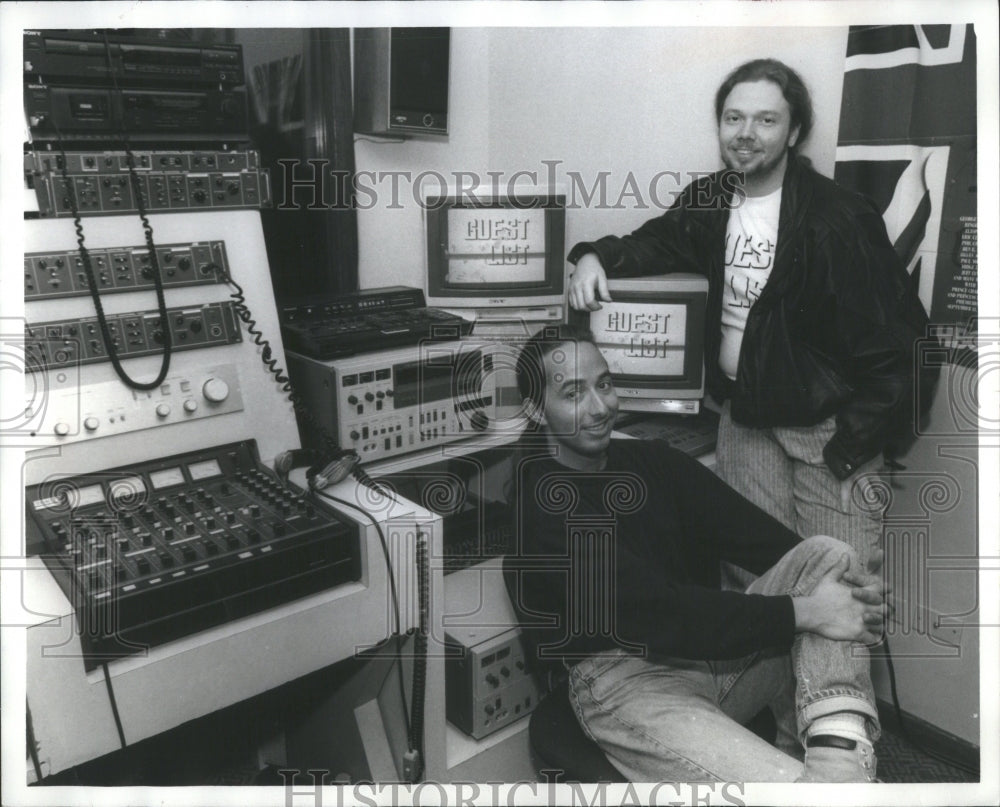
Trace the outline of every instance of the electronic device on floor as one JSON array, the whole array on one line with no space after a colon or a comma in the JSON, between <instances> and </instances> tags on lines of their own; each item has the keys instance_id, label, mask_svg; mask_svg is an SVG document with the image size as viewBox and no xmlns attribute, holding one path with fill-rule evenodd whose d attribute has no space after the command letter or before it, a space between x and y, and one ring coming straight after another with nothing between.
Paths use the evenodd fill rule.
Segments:
<instances>
[{"instance_id":1,"label":"electronic device on floor","mask_svg":"<svg viewBox=\"0 0 1000 807\"><path fill-rule=\"evenodd\" d=\"M470 567L450 576L445 594L446 668L446 711L448 721L477 740L526 716L535 708L543 691L534 675L528 671L526 653L517 619L508 599L500 565L494 562Z\"/></svg>"}]
</instances>

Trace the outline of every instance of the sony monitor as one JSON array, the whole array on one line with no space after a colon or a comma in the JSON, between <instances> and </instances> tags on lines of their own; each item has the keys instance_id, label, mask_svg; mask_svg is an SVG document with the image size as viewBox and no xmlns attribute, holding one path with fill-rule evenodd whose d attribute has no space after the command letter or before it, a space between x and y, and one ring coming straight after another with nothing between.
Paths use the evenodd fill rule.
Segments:
<instances>
[{"instance_id":1,"label":"sony monitor","mask_svg":"<svg viewBox=\"0 0 1000 807\"><path fill-rule=\"evenodd\" d=\"M450 193L425 198L426 247L425 297L427 305L451 311L476 322L473 333L483 334L490 323L538 325L547 322L562 322L565 314L565 194L548 191L528 191L492 194Z\"/></svg>"},{"instance_id":2,"label":"sony monitor","mask_svg":"<svg viewBox=\"0 0 1000 807\"><path fill-rule=\"evenodd\" d=\"M602 309L591 312L571 312L570 321L590 328L599 349L607 361L618 393L620 410L635 412L671 412L685 414L698 414L704 393L704 333L708 286L707 278L694 274L678 273L644 278L609 279L608 286L612 301L602 303Z\"/></svg>"}]
</instances>

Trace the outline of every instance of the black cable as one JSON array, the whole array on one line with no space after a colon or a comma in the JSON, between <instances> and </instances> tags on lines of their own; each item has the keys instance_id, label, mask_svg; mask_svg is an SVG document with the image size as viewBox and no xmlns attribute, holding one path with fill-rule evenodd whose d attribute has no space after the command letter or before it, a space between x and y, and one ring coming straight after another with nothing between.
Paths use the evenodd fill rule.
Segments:
<instances>
[{"instance_id":1,"label":"black cable","mask_svg":"<svg viewBox=\"0 0 1000 807\"><path fill-rule=\"evenodd\" d=\"M26 703L26 738L28 750L32 763L36 777L36 783L42 783L43 777L38 752L36 740L34 734L30 708Z\"/></svg>"},{"instance_id":2,"label":"black cable","mask_svg":"<svg viewBox=\"0 0 1000 807\"><path fill-rule=\"evenodd\" d=\"M394 661L398 668L399 674L397 678L399 685L409 750L414 750L411 740L411 730L410 707L408 707L403 681L401 661L401 655L398 642L402 640L400 610L394 573L387 542L379 521L370 513L359 505L340 498L321 490L313 491L331 501L357 510L369 519L375 527L382 547L389 583L391 599L394 613L395 629L391 635L397 639L397 652Z\"/></svg>"},{"instance_id":3,"label":"black cable","mask_svg":"<svg viewBox=\"0 0 1000 807\"><path fill-rule=\"evenodd\" d=\"M104 674L104 678L117 731L122 749L127 747L122 724L119 713L116 698L114 694L107 662L102 662L102 667Z\"/></svg>"},{"instance_id":4,"label":"black cable","mask_svg":"<svg viewBox=\"0 0 1000 807\"><path fill-rule=\"evenodd\" d=\"M976 776L980 775L980 770L978 766L972 766L941 753L927 748L910 735L904 723L903 714L898 696L895 672L887 636L882 636L888 670L891 696L895 714L900 733L904 739L918 750L936 760Z\"/></svg>"},{"instance_id":5,"label":"black cable","mask_svg":"<svg viewBox=\"0 0 1000 807\"><path fill-rule=\"evenodd\" d=\"M419 626L414 639L414 662L411 699L413 716L410 733L410 748L417 751L417 766L413 773L414 782L419 780L422 774L424 753L423 740L424 730L423 719L426 684L427 660L427 639L429 628L429 590L427 544L423 531L418 528L416 539L416 560L419 596Z\"/></svg>"},{"instance_id":6,"label":"black cable","mask_svg":"<svg viewBox=\"0 0 1000 807\"><path fill-rule=\"evenodd\" d=\"M60 159L60 170L66 189L74 224L78 249L108 357L118 377L130 388L141 390L158 389L168 373L172 348L164 291L150 225L144 213L140 213L150 254L151 270L155 287L163 337L163 351L160 370L153 382L139 382L129 376L120 362L100 296L98 284L86 245L83 227L76 196L76 189L69 177L67 165L68 161L61 132L54 120ZM128 151L130 165L134 159ZM138 181L132 170L133 177Z\"/></svg>"},{"instance_id":7,"label":"black cable","mask_svg":"<svg viewBox=\"0 0 1000 807\"><path fill-rule=\"evenodd\" d=\"M215 271L234 290L230 295L238 317L243 322L255 345L261 348L261 361L279 384L298 416L302 418L307 426L318 434L323 443L323 448L335 457L342 451L333 437L316 418L293 386L285 370L279 366L270 342L258 327L252 312L247 305L244 289L235 281L223 265L212 262L201 267L203 271Z\"/></svg>"}]
</instances>

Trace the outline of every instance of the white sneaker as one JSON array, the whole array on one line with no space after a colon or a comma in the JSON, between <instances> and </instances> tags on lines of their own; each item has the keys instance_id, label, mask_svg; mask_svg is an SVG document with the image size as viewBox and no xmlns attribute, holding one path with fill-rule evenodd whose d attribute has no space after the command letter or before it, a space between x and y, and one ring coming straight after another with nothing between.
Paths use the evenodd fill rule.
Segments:
<instances>
[{"instance_id":1,"label":"white sneaker","mask_svg":"<svg viewBox=\"0 0 1000 807\"><path fill-rule=\"evenodd\" d=\"M803 772L797 781L802 782L876 782L876 772L877 760L871 743L845 738L835 735L824 734L808 738Z\"/></svg>"}]
</instances>

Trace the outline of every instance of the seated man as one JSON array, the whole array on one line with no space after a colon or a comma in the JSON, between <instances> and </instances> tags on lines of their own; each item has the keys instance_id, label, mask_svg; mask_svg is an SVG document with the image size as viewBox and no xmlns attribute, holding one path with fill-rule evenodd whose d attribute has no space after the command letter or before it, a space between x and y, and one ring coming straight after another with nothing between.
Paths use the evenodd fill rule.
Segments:
<instances>
[{"instance_id":1,"label":"seated man","mask_svg":"<svg viewBox=\"0 0 1000 807\"><path fill-rule=\"evenodd\" d=\"M521 541L515 597L526 616L525 637L540 661L568 668L570 699L581 725L625 776L634 781L874 781L875 759L871 742L880 734L864 644L877 641L885 614L880 576L858 568L856 555L845 543L822 535L803 540L726 485L701 464L660 441L611 440L618 404L607 364L588 334L565 325L545 328L524 345L516 369L520 391L538 431L523 438L526 448L516 472L518 529ZM744 592L719 590L719 566L724 559L761 576ZM767 705L774 711L778 729L776 748L741 726Z\"/></svg>"}]
</instances>

